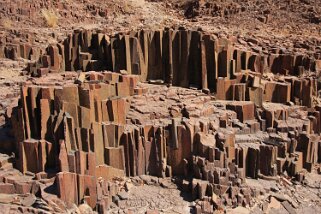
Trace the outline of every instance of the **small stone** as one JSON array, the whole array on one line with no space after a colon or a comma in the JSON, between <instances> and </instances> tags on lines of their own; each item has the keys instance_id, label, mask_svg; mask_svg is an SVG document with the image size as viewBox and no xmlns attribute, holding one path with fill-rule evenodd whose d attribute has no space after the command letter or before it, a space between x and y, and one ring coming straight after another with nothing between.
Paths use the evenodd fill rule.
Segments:
<instances>
[{"instance_id":1,"label":"small stone","mask_svg":"<svg viewBox=\"0 0 321 214\"><path fill-rule=\"evenodd\" d=\"M151 176L146 175L143 175L139 176L144 182L146 184L150 184L151 182Z\"/></svg>"},{"instance_id":2,"label":"small stone","mask_svg":"<svg viewBox=\"0 0 321 214\"><path fill-rule=\"evenodd\" d=\"M202 92L206 94L210 94L210 90L208 89L202 89Z\"/></svg>"},{"instance_id":3,"label":"small stone","mask_svg":"<svg viewBox=\"0 0 321 214\"><path fill-rule=\"evenodd\" d=\"M286 198L285 195L274 193L272 193L271 196L276 198L278 200L282 202L287 200L287 196Z\"/></svg>"},{"instance_id":4,"label":"small stone","mask_svg":"<svg viewBox=\"0 0 321 214\"><path fill-rule=\"evenodd\" d=\"M116 195L114 196L112 196L112 200L115 204L118 200L119 202L119 197Z\"/></svg>"},{"instance_id":5,"label":"small stone","mask_svg":"<svg viewBox=\"0 0 321 214\"><path fill-rule=\"evenodd\" d=\"M173 185L170 181L166 179L162 179L160 182L160 185L164 188L171 188L172 184Z\"/></svg>"},{"instance_id":6,"label":"small stone","mask_svg":"<svg viewBox=\"0 0 321 214\"><path fill-rule=\"evenodd\" d=\"M86 73L82 72L81 72L78 77L76 81L75 82L76 84L80 84L84 82L86 79Z\"/></svg>"},{"instance_id":7,"label":"small stone","mask_svg":"<svg viewBox=\"0 0 321 214\"><path fill-rule=\"evenodd\" d=\"M153 184L158 184L159 183L159 179L156 177L152 177L151 180L151 182L155 183Z\"/></svg>"},{"instance_id":8,"label":"small stone","mask_svg":"<svg viewBox=\"0 0 321 214\"><path fill-rule=\"evenodd\" d=\"M130 188L131 190L134 186L134 184L130 182L126 182L125 185L125 189L127 192L130 191Z\"/></svg>"},{"instance_id":9,"label":"small stone","mask_svg":"<svg viewBox=\"0 0 321 214\"><path fill-rule=\"evenodd\" d=\"M280 209L281 205L281 203L277 200L275 199L277 198L271 197L270 200L270 202L268 206L268 210L266 211L268 211L272 208L276 209Z\"/></svg>"},{"instance_id":10,"label":"small stone","mask_svg":"<svg viewBox=\"0 0 321 214\"><path fill-rule=\"evenodd\" d=\"M288 201L283 201L282 204L285 209L290 213L288 214L296 214L296 211L295 210Z\"/></svg>"},{"instance_id":11,"label":"small stone","mask_svg":"<svg viewBox=\"0 0 321 214\"><path fill-rule=\"evenodd\" d=\"M7 203L11 203L15 201L15 195L5 194L0 194L0 203L7 204Z\"/></svg>"},{"instance_id":12,"label":"small stone","mask_svg":"<svg viewBox=\"0 0 321 214\"><path fill-rule=\"evenodd\" d=\"M120 200L127 200L129 196L129 195L126 191L122 191L118 193L118 196Z\"/></svg>"},{"instance_id":13,"label":"small stone","mask_svg":"<svg viewBox=\"0 0 321 214\"><path fill-rule=\"evenodd\" d=\"M273 186L269 189L274 192L279 192L280 190L277 186Z\"/></svg>"},{"instance_id":14,"label":"small stone","mask_svg":"<svg viewBox=\"0 0 321 214\"><path fill-rule=\"evenodd\" d=\"M120 70L120 73L123 75L127 75L129 73L125 70Z\"/></svg>"},{"instance_id":15,"label":"small stone","mask_svg":"<svg viewBox=\"0 0 321 214\"><path fill-rule=\"evenodd\" d=\"M85 204L81 204L78 208L81 214L89 213L87 214L92 213L93 213L92 209L91 208L88 204L84 203Z\"/></svg>"},{"instance_id":16,"label":"small stone","mask_svg":"<svg viewBox=\"0 0 321 214\"><path fill-rule=\"evenodd\" d=\"M33 205L34 204L36 200L36 196L32 194L29 194L26 198L25 196L21 202L22 205L24 206L28 206L28 207Z\"/></svg>"}]
</instances>

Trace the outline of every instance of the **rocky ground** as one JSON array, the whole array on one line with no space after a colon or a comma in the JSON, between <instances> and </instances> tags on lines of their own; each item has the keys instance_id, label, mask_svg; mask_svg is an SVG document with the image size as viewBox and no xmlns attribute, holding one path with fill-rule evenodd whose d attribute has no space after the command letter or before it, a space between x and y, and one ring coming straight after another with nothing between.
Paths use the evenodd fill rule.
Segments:
<instances>
[{"instance_id":1,"label":"rocky ground","mask_svg":"<svg viewBox=\"0 0 321 214\"><path fill-rule=\"evenodd\" d=\"M118 0L107 1L92 0L58 0L52 1L30 0L24 1L0 0L0 45L15 42L27 42L44 49L51 43L55 43L62 40L75 29L92 29L111 34L141 29L155 30L160 28L182 26L193 29L201 29L212 34L217 38L230 38L236 47L260 53L273 53L277 50L282 50L286 53L291 53L313 57L321 56L321 0L296 0L292 1L272 0L240 0L236 1L228 0L215 1L205 0L128 0L124 1ZM312 173L308 173L302 183L292 181L285 176L279 177L275 180L257 179L259 180L247 179L246 184L258 193L253 199L253 206L249 207L226 208L226 213L321 213L321 177L316 168ZM161 180L155 177L140 177L128 178L120 185L123 190L114 198L110 213L152 213L155 209L161 213L189 213L198 202L191 199L191 194L185 193L179 188L175 179ZM16 106L19 98L20 90L20 85L30 78L25 68L30 60L20 58L13 60L0 57L0 142L6 144L10 135L8 119L11 115L11 107ZM30 214L41 205L45 207L50 205L43 205L39 198L14 195L0 194L0 210L14 210L14 212L24 212L18 206L30 207ZM182 112L181 107L185 103L181 103L173 107L170 102L165 106L161 106L156 102L151 104L153 110L165 113L159 117L172 117ZM53 26L49 26L42 10L52 13L57 20ZM18 172L14 170L10 164L5 166L0 164L1 170L12 170L17 177ZM177 91L168 93L188 95L189 91L181 89ZM216 99L200 92L198 99ZM84 213L88 207L74 208L74 212ZM24 12L23 8L30 8L35 5L36 10L30 13ZM57 209L47 212L68 212ZM8 155L0 160L11 159ZM199 106L195 104L195 108L200 112ZM136 113L131 110L129 117ZM180 100L179 96L174 99Z\"/></svg>"},{"instance_id":2,"label":"rocky ground","mask_svg":"<svg viewBox=\"0 0 321 214\"><path fill-rule=\"evenodd\" d=\"M314 173L308 175L305 183L293 183L290 181L282 179L272 181L260 179L247 179L246 182L251 188L259 193L253 200L253 207L244 207L226 208L226 213L236 214L241 213L253 213L257 214L262 213L276 213L280 214L295 213L311 213L316 214L321 212L320 203L321 203L320 194L320 177ZM193 213L193 208L199 201L194 201L188 192L180 191L175 183L175 179L158 179L157 177L145 176L130 178L125 182L124 189L118 194L114 208L110 209L110 213L143 213L155 210L161 213Z\"/></svg>"}]
</instances>

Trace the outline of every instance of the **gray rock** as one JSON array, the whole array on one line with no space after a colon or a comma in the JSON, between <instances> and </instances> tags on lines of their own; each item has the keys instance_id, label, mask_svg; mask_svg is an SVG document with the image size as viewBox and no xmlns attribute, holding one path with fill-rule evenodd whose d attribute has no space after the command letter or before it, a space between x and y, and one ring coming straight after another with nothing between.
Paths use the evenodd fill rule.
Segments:
<instances>
[{"instance_id":1,"label":"gray rock","mask_svg":"<svg viewBox=\"0 0 321 214\"><path fill-rule=\"evenodd\" d=\"M281 203L287 211L291 214L296 214L296 211L295 210L288 201L284 201Z\"/></svg>"},{"instance_id":2,"label":"gray rock","mask_svg":"<svg viewBox=\"0 0 321 214\"><path fill-rule=\"evenodd\" d=\"M118 196L120 200L127 200L129 198L129 194L125 191L122 191L118 193Z\"/></svg>"},{"instance_id":3,"label":"gray rock","mask_svg":"<svg viewBox=\"0 0 321 214\"><path fill-rule=\"evenodd\" d=\"M28 207L33 205L34 204L36 200L36 196L32 194L29 194L29 195L25 197L21 200L21 204L24 206L28 206Z\"/></svg>"},{"instance_id":4,"label":"gray rock","mask_svg":"<svg viewBox=\"0 0 321 214\"><path fill-rule=\"evenodd\" d=\"M146 175L143 175L139 176L144 182L146 184L150 184L151 182L151 176Z\"/></svg>"},{"instance_id":5,"label":"gray rock","mask_svg":"<svg viewBox=\"0 0 321 214\"><path fill-rule=\"evenodd\" d=\"M116 195L114 196L112 196L112 200L115 204L118 200L119 202L119 197Z\"/></svg>"}]
</instances>

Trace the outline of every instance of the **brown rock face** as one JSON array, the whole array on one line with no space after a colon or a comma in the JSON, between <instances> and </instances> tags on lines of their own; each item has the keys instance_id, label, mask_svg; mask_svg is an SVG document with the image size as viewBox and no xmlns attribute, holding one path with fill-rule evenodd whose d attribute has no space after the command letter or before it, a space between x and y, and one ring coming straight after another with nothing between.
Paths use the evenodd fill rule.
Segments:
<instances>
[{"instance_id":1,"label":"brown rock face","mask_svg":"<svg viewBox=\"0 0 321 214\"><path fill-rule=\"evenodd\" d=\"M77 204L86 203L100 212L106 211L119 190L113 181L119 177L152 175L159 177L180 177L178 185L192 193L193 199L201 199L195 208L198 213L210 213L225 206L251 205L251 197L255 195L246 184L245 178L272 178L285 173L302 181L305 171L311 171L314 165L321 161L320 120L320 107L313 102L318 87L315 77L296 77L298 67L312 67L312 62L291 56L276 55L262 56L234 49L227 40L215 40L211 36L199 31L165 29L160 31L140 31L133 34L119 34L113 37L88 31L77 31L60 44L50 46L38 62L30 67L32 72L40 77L21 86L21 103L14 109L11 121L15 138L17 167L23 173L36 173L38 177L53 177L55 193L63 202ZM19 188L10 182L3 182L1 192L9 194L17 192ZM292 76L283 78L272 73L279 73L285 70ZM49 75L42 77L45 73L41 69L48 69ZM303 106L286 105L292 102ZM76 74L77 69L87 73Z\"/></svg>"}]
</instances>

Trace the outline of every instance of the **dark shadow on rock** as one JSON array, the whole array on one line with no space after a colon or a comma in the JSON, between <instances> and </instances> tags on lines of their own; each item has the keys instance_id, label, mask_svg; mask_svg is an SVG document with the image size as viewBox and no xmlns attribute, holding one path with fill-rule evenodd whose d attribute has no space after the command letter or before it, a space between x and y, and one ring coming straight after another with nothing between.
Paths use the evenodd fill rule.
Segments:
<instances>
[{"instance_id":1,"label":"dark shadow on rock","mask_svg":"<svg viewBox=\"0 0 321 214\"><path fill-rule=\"evenodd\" d=\"M14 137L12 137L10 133L11 131L11 129L8 123L4 124L6 125L0 126L0 153L11 155L15 150L15 141Z\"/></svg>"},{"instance_id":2,"label":"dark shadow on rock","mask_svg":"<svg viewBox=\"0 0 321 214\"><path fill-rule=\"evenodd\" d=\"M45 188L44 190L46 193L51 194L57 195L56 185L55 181L53 184Z\"/></svg>"},{"instance_id":3,"label":"dark shadow on rock","mask_svg":"<svg viewBox=\"0 0 321 214\"><path fill-rule=\"evenodd\" d=\"M185 201L190 202L190 203L194 201L193 198L192 194L190 190L192 189L190 188L189 187L189 191L184 190L181 185L181 181L184 180L192 180L192 178L187 178L187 179L183 177L175 177L174 182L174 183L179 191L180 191L180 195L183 199ZM190 213L194 214L195 212L195 207L190 207Z\"/></svg>"}]
</instances>

